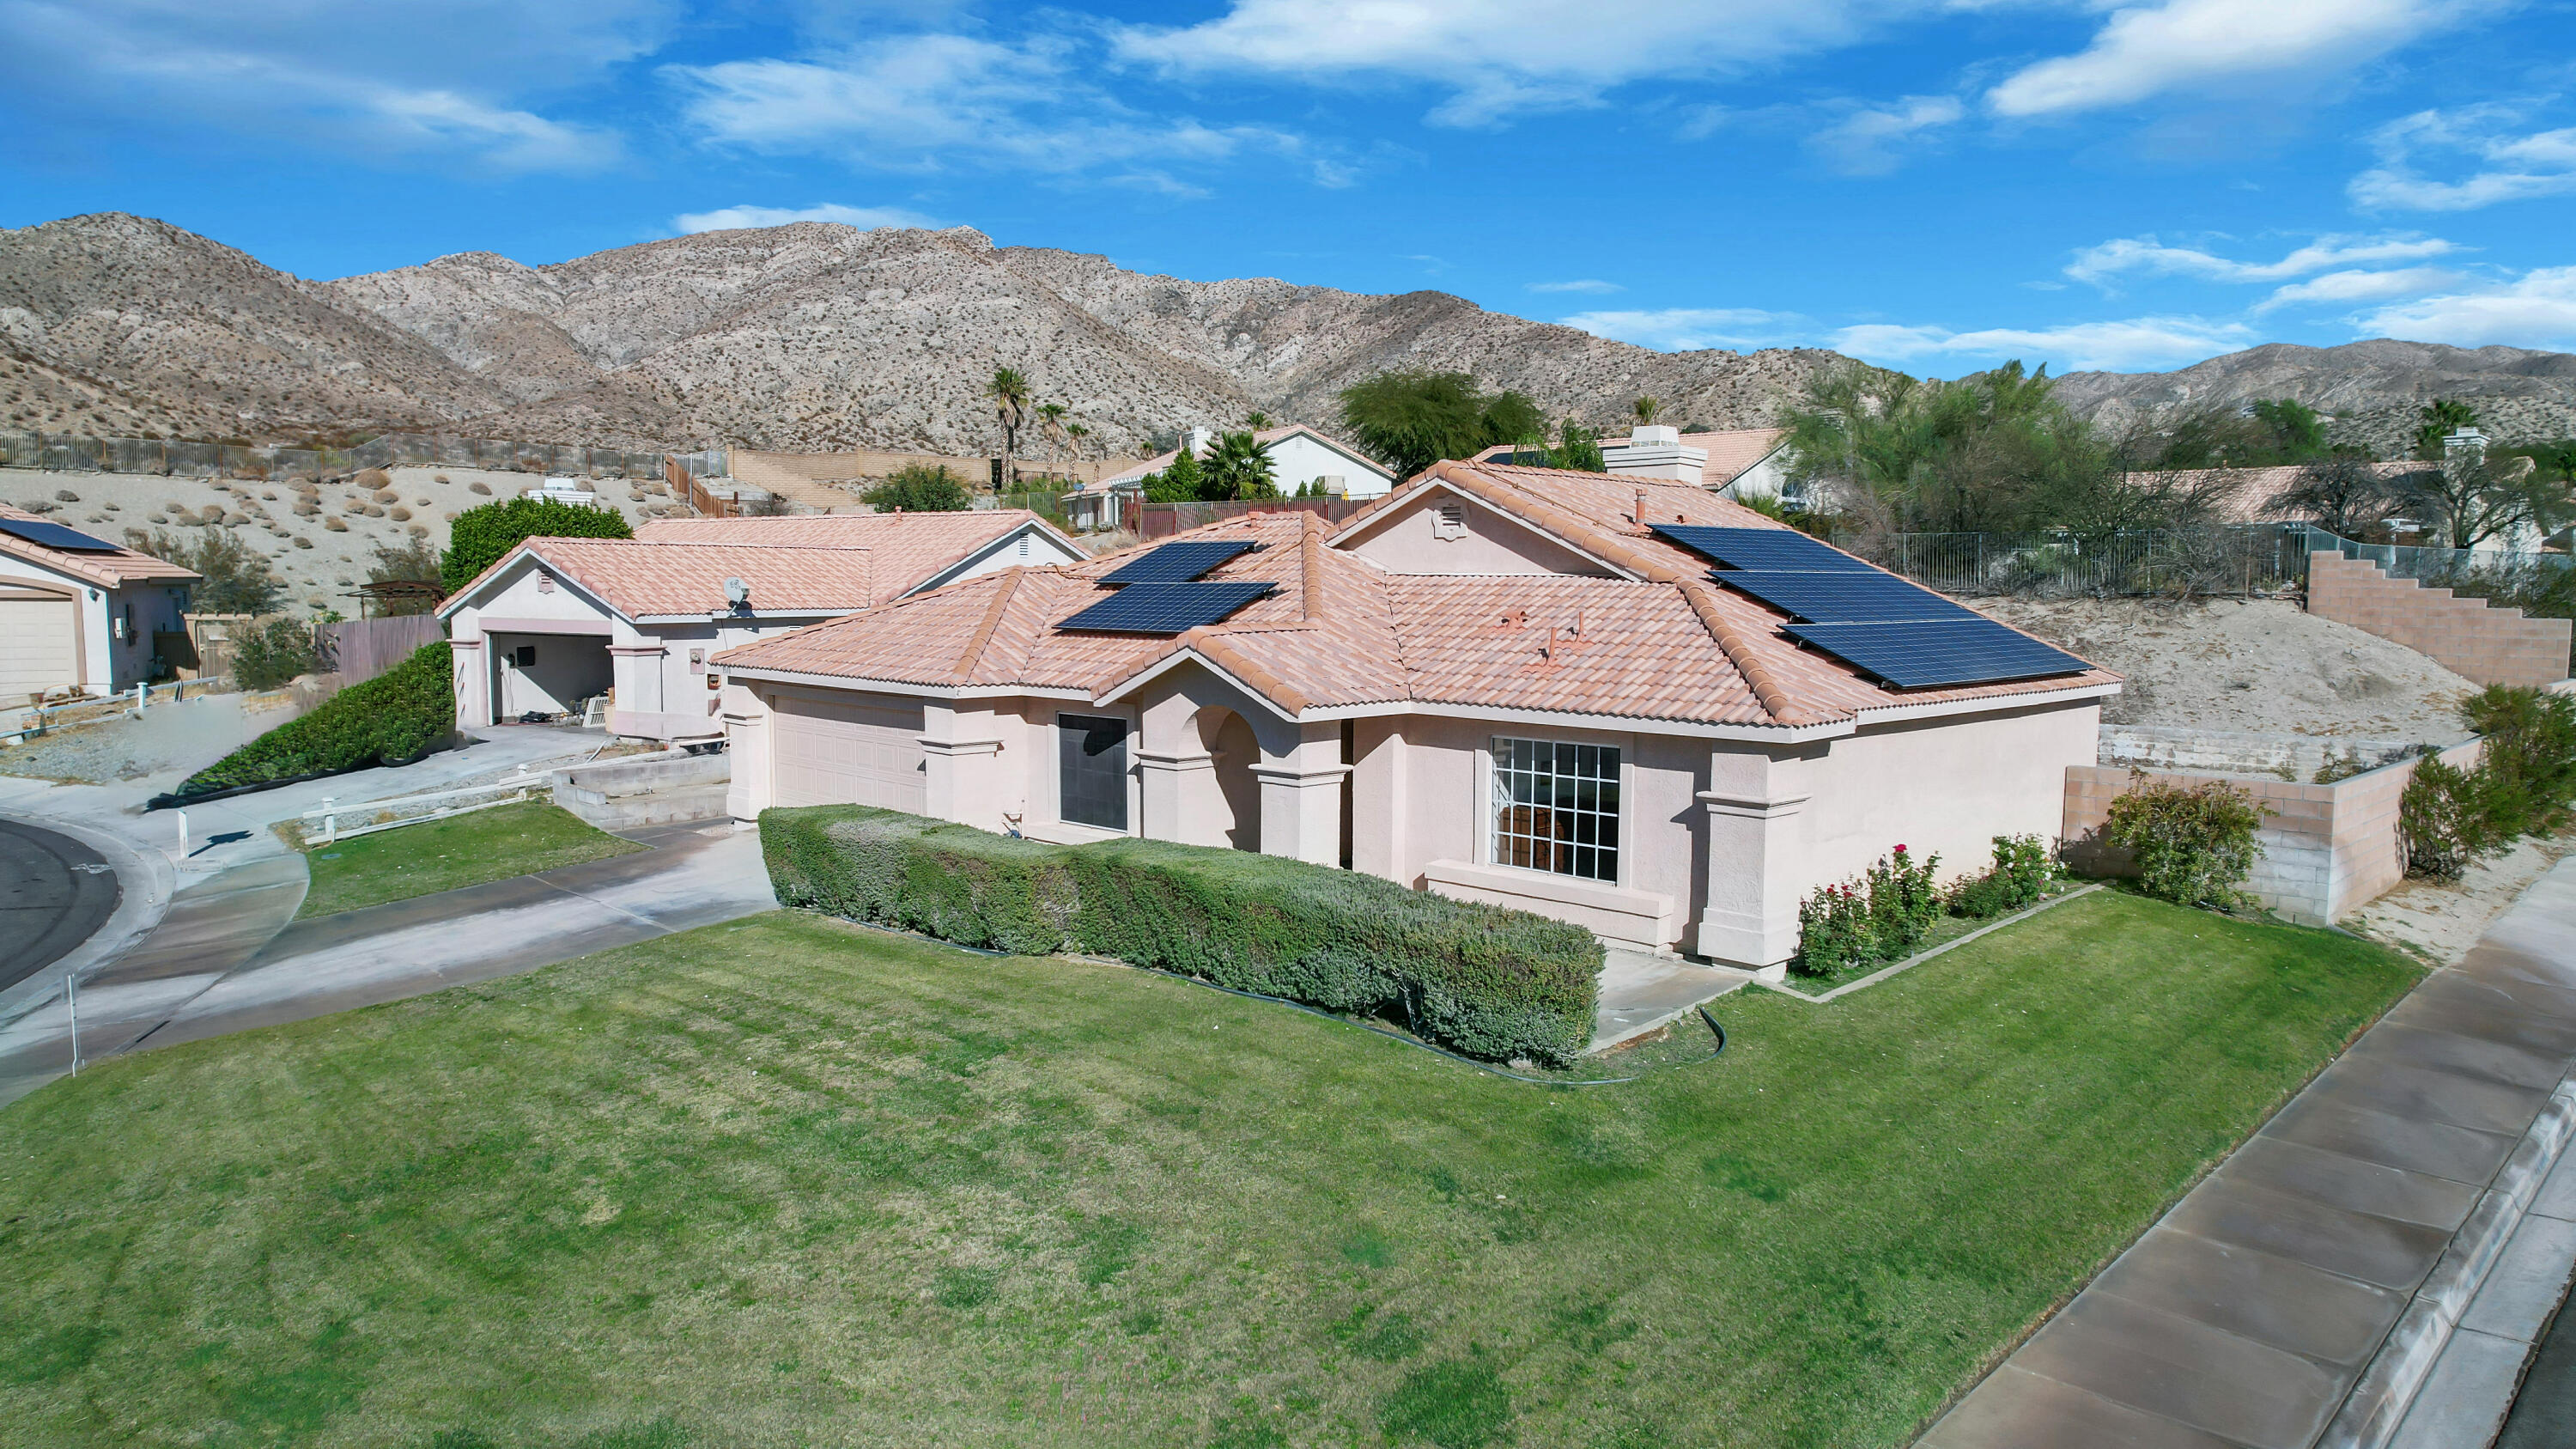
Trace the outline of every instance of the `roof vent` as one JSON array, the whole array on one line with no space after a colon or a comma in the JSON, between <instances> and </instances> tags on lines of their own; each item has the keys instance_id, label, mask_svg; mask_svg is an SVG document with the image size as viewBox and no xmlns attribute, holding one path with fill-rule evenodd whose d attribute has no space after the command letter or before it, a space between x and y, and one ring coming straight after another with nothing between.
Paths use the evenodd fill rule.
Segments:
<instances>
[{"instance_id":1,"label":"roof vent","mask_svg":"<svg viewBox=\"0 0 2576 1449\"><path fill-rule=\"evenodd\" d=\"M1452 540L1463 538L1467 532L1466 512L1463 504L1447 503L1436 506L1432 513L1432 534L1435 539Z\"/></svg>"},{"instance_id":2,"label":"roof vent","mask_svg":"<svg viewBox=\"0 0 2576 1449\"><path fill-rule=\"evenodd\" d=\"M738 610L747 606L750 592L748 582L739 577L727 577L723 582L723 590L729 606Z\"/></svg>"},{"instance_id":3,"label":"roof vent","mask_svg":"<svg viewBox=\"0 0 2576 1449\"><path fill-rule=\"evenodd\" d=\"M1625 443L1603 447L1604 467L1612 474L1639 476L1702 485L1707 457L1706 449L1681 445L1679 430L1665 425L1638 425Z\"/></svg>"}]
</instances>

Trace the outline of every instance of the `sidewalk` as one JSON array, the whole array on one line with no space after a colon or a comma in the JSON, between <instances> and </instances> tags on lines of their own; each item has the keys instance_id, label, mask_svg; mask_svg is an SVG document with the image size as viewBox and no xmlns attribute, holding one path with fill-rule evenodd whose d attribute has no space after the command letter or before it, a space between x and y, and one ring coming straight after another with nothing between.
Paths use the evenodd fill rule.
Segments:
<instances>
[{"instance_id":1,"label":"sidewalk","mask_svg":"<svg viewBox=\"0 0 2576 1449\"><path fill-rule=\"evenodd\" d=\"M2373 1449L2390 1443L2420 1403L2429 1435L2439 1400L2421 1394L2437 1364L2512 1351L2454 1330L2506 1341L2547 1287L2558 1230L2527 1214L2552 1176L2576 1113L2576 857L2538 881L2457 966L2436 971L1974 1389L1920 1441L1921 1449L2081 1449L2115 1444L2174 1449ZM2447 1449L2483 1449L2475 1431L2437 1441Z\"/></svg>"}]
</instances>

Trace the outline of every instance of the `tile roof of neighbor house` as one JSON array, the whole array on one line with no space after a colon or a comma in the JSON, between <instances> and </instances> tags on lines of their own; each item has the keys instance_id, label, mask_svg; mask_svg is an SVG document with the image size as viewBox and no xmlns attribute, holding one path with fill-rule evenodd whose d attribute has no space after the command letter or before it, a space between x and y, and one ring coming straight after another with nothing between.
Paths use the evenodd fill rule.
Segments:
<instances>
[{"instance_id":1,"label":"tile roof of neighbor house","mask_svg":"<svg viewBox=\"0 0 2576 1449\"><path fill-rule=\"evenodd\" d=\"M1303 434L1323 445L1349 457L1356 463L1391 478L1390 470L1372 460L1358 447L1305 424L1293 424L1255 431L1254 437L1260 444L1273 445L1293 435ZM1178 458L1178 448L1157 455L1120 472L1084 485L1078 492L1101 492L1162 471Z\"/></svg>"},{"instance_id":2,"label":"tile roof of neighbor house","mask_svg":"<svg viewBox=\"0 0 2576 1449\"><path fill-rule=\"evenodd\" d=\"M630 621L659 616L704 616L729 610L723 581L736 576L749 584L748 607L757 614L857 611L882 600L874 591L874 551L848 548L704 543L653 543L640 541L538 537L525 540L439 607L442 617L462 606L482 584L529 555L560 577L568 579Z\"/></svg>"},{"instance_id":3,"label":"tile roof of neighbor house","mask_svg":"<svg viewBox=\"0 0 2576 1449\"><path fill-rule=\"evenodd\" d=\"M1133 549L1068 567L1006 570L724 652L716 662L739 670L916 687L1064 690L1097 700L1179 652L1192 651L1291 715L1313 708L1398 703L1495 707L1710 724L1791 727L1847 720L1870 710L2113 685L2119 677L2098 669L2059 678L1949 689L1894 692L1778 633L1780 614L1705 580L1708 561L1643 530L1634 518L1642 494L1646 519L1767 528L1780 525L1694 486L1546 470L1444 462L1337 529L1307 512L1253 513L1190 531L1184 538L1249 538L1263 546L1220 565L1208 578L1271 581L1277 589L1224 621L1167 638L1059 632L1057 622L1103 597L1096 579L1134 556ZM1334 545L1422 490L1442 485L1530 522L1631 577L1395 574Z\"/></svg>"},{"instance_id":4,"label":"tile roof of neighbor house","mask_svg":"<svg viewBox=\"0 0 2576 1449\"><path fill-rule=\"evenodd\" d=\"M74 551L51 548L0 530L0 554L33 562L93 585L108 588L157 580L178 583L201 580L202 574L119 544L112 552ZM0 503L0 519L44 523L60 523L47 515Z\"/></svg>"},{"instance_id":5,"label":"tile roof of neighbor house","mask_svg":"<svg viewBox=\"0 0 2576 1449\"><path fill-rule=\"evenodd\" d=\"M902 595L992 542L1033 521L1048 529L1036 514L1019 508L940 512L671 519L649 521L636 529L636 541L657 544L689 543L865 549L873 554L879 601Z\"/></svg>"},{"instance_id":6,"label":"tile roof of neighbor house","mask_svg":"<svg viewBox=\"0 0 2576 1449\"><path fill-rule=\"evenodd\" d=\"M1774 453L1785 443L1789 430L1782 428L1764 428L1687 433L1679 434L1679 445L1699 449L1706 454L1701 485L1711 489L1723 487ZM1474 461L1480 464L1507 463L1516 446L1503 443L1482 451ZM1599 441L1606 456L1630 445L1629 438L1609 437Z\"/></svg>"}]
</instances>

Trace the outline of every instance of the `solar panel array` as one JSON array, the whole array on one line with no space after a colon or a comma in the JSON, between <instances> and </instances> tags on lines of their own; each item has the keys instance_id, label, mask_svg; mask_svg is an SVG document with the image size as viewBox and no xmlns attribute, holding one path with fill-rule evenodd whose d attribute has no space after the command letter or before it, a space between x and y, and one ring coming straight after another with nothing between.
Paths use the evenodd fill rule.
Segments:
<instances>
[{"instance_id":1,"label":"solar panel array","mask_svg":"<svg viewBox=\"0 0 2576 1449\"><path fill-rule=\"evenodd\" d=\"M2002 682L2084 671L2085 661L1981 617L1964 620L1929 620L1905 622L1792 624L1783 631L1898 687L1915 688Z\"/></svg>"},{"instance_id":2,"label":"solar panel array","mask_svg":"<svg viewBox=\"0 0 2576 1449\"><path fill-rule=\"evenodd\" d=\"M1654 524L1655 532L1720 564L1708 576L1791 617L1783 632L1898 688L1945 687L2011 681L2084 671L2085 661L2003 626L1902 577L1879 570L1794 530Z\"/></svg>"},{"instance_id":3,"label":"solar panel array","mask_svg":"<svg viewBox=\"0 0 2576 1449\"><path fill-rule=\"evenodd\" d=\"M1726 569L1875 572L1870 565L1831 548L1806 534L1787 528L1751 528L1677 524L1653 524L1653 531L1677 544L1714 560Z\"/></svg>"},{"instance_id":4,"label":"solar panel array","mask_svg":"<svg viewBox=\"0 0 2576 1449\"><path fill-rule=\"evenodd\" d=\"M1115 586L1142 583L1168 583L1195 580L1224 563L1259 546L1252 540L1193 540L1165 544L1100 577L1100 582Z\"/></svg>"},{"instance_id":5,"label":"solar panel array","mask_svg":"<svg viewBox=\"0 0 2576 1449\"><path fill-rule=\"evenodd\" d=\"M56 523L34 520L0 519L0 530L35 544L66 551L83 552L118 552L119 546Z\"/></svg>"},{"instance_id":6,"label":"solar panel array","mask_svg":"<svg viewBox=\"0 0 2576 1449\"><path fill-rule=\"evenodd\" d=\"M1061 621L1058 628L1068 630L1169 636L1221 621L1274 589L1270 581L1227 581L1129 583L1113 594Z\"/></svg>"}]
</instances>

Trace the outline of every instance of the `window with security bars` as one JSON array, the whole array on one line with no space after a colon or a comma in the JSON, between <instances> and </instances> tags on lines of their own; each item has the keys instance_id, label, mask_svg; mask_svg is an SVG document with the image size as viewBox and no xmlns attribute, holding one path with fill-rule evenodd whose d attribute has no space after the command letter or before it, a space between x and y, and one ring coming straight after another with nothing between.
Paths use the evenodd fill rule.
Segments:
<instances>
[{"instance_id":1,"label":"window with security bars","mask_svg":"<svg viewBox=\"0 0 2576 1449\"><path fill-rule=\"evenodd\" d=\"M1493 741L1493 803L1492 856L1494 863L1602 881L1618 879L1619 776L1620 752L1616 747L1498 738Z\"/></svg>"}]
</instances>

